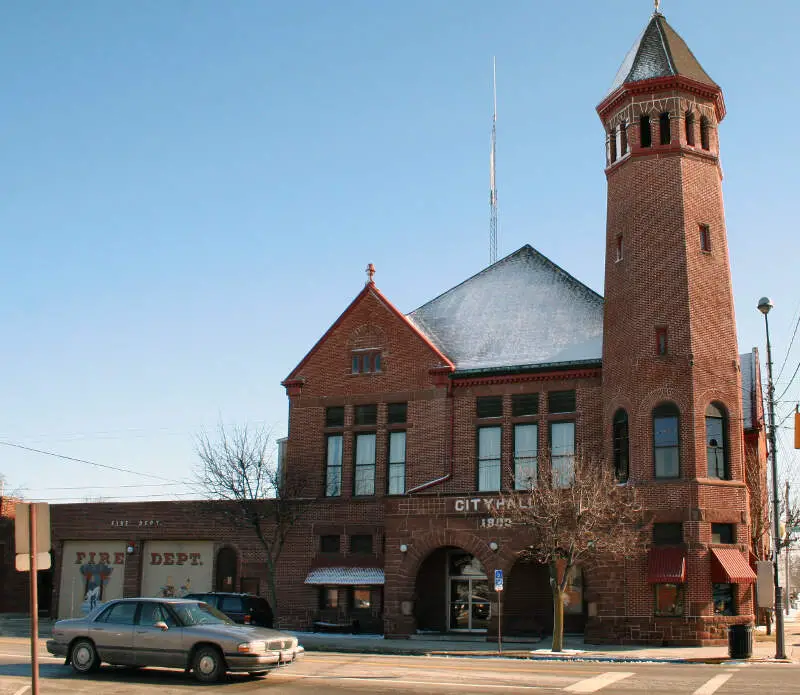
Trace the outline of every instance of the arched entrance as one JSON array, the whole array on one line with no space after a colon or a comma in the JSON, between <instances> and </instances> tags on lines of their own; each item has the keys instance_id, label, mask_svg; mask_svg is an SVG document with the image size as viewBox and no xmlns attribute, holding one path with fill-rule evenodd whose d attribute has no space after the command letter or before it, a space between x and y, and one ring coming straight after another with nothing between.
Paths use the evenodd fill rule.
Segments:
<instances>
[{"instance_id":1,"label":"arched entrance","mask_svg":"<svg viewBox=\"0 0 800 695\"><path fill-rule=\"evenodd\" d=\"M435 550L421 563L416 582L415 620L419 632L435 632L486 633L491 615L491 588L483 566L478 558L458 547L449 546Z\"/></svg>"},{"instance_id":2,"label":"arched entrance","mask_svg":"<svg viewBox=\"0 0 800 695\"><path fill-rule=\"evenodd\" d=\"M217 552L215 590L222 591L232 592L236 590L237 582L237 555L235 549L228 547L223 547Z\"/></svg>"}]
</instances>

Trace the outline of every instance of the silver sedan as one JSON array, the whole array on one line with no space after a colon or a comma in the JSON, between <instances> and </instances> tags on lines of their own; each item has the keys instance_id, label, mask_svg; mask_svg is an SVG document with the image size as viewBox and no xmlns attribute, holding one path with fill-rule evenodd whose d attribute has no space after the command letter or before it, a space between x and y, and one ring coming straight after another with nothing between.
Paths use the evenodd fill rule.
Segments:
<instances>
[{"instance_id":1,"label":"silver sedan","mask_svg":"<svg viewBox=\"0 0 800 695\"><path fill-rule=\"evenodd\" d=\"M303 655L304 650L293 636L276 630L236 624L222 613L205 603L196 600L136 598L115 600L102 605L84 618L56 621L51 639L47 641L47 649L52 655L64 657L78 673L89 673L99 668L101 662L134 667L153 666L191 669L199 682L212 682L220 679L225 672L245 672L259 676L273 669L290 664Z\"/></svg>"}]
</instances>

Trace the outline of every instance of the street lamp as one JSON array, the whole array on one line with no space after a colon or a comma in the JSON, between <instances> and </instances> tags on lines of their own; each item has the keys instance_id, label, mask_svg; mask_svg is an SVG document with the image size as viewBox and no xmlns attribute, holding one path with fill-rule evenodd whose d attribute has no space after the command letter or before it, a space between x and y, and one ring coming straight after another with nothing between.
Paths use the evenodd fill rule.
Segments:
<instances>
[{"instance_id":1,"label":"street lamp","mask_svg":"<svg viewBox=\"0 0 800 695\"><path fill-rule=\"evenodd\" d=\"M782 590L779 581L779 558L781 542L779 524L779 507L776 450L774 405L774 389L772 373L772 362L768 318L768 314L774 305L768 297L763 297L759 300L758 308L764 316L766 333L768 380L768 398L769 438L771 454L773 498L774 545L773 554L774 586L774 607L776 634L776 659L785 659L784 628Z\"/></svg>"}]
</instances>

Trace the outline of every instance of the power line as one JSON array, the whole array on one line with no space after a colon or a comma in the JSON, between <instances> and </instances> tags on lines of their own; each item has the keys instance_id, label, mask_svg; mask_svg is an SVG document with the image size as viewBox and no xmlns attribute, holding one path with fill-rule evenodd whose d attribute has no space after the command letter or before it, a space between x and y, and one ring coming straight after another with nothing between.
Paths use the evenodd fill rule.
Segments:
<instances>
[{"instance_id":1,"label":"power line","mask_svg":"<svg viewBox=\"0 0 800 695\"><path fill-rule=\"evenodd\" d=\"M789 355L800 325L800 306L798 306L797 315L797 320L795 324L794 330L785 356L777 377L775 381L779 381L786 365L788 361Z\"/></svg>"},{"instance_id":2,"label":"power line","mask_svg":"<svg viewBox=\"0 0 800 695\"><path fill-rule=\"evenodd\" d=\"M140 476L168 482L183 484L183 481L181 481L125 468L102 464L88 460L69 456L49 451L29 447L16 443L5 441L0 441L0 445L27 451L65 460L90 465L96 467Z\"/></svg>"}]
</instances>

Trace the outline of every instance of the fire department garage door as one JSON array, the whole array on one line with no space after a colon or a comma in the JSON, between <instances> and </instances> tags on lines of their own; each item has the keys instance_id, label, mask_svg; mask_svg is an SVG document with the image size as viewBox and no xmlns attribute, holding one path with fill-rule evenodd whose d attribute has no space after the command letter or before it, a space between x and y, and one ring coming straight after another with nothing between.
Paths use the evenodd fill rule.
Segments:
<instances>
[{"instance_id":1,"label":"fire department garage door","mask_svg":"<svg viewBox=\"0 0 800 695\"><path fill-rule=\"evenodd\" d=\"M207 541L151 541L144 545L143 557L142 596L167 597L180 597L192 592L206 592L212 590L213 542Z\"/></svg>"},{"instance_id":2,"label":"fire department garage door","mask_svg":"<svg viewBox=\"0 0 800 695\"><path fill-rule=\"evenodd\" d=\"M126 545L124 541L65 541L63 546L61 576L58 605L58 619L78 617L86 614L96 606L109 600L122 597L124 573L126 558Z\"/></svg>"}]
</instances>

